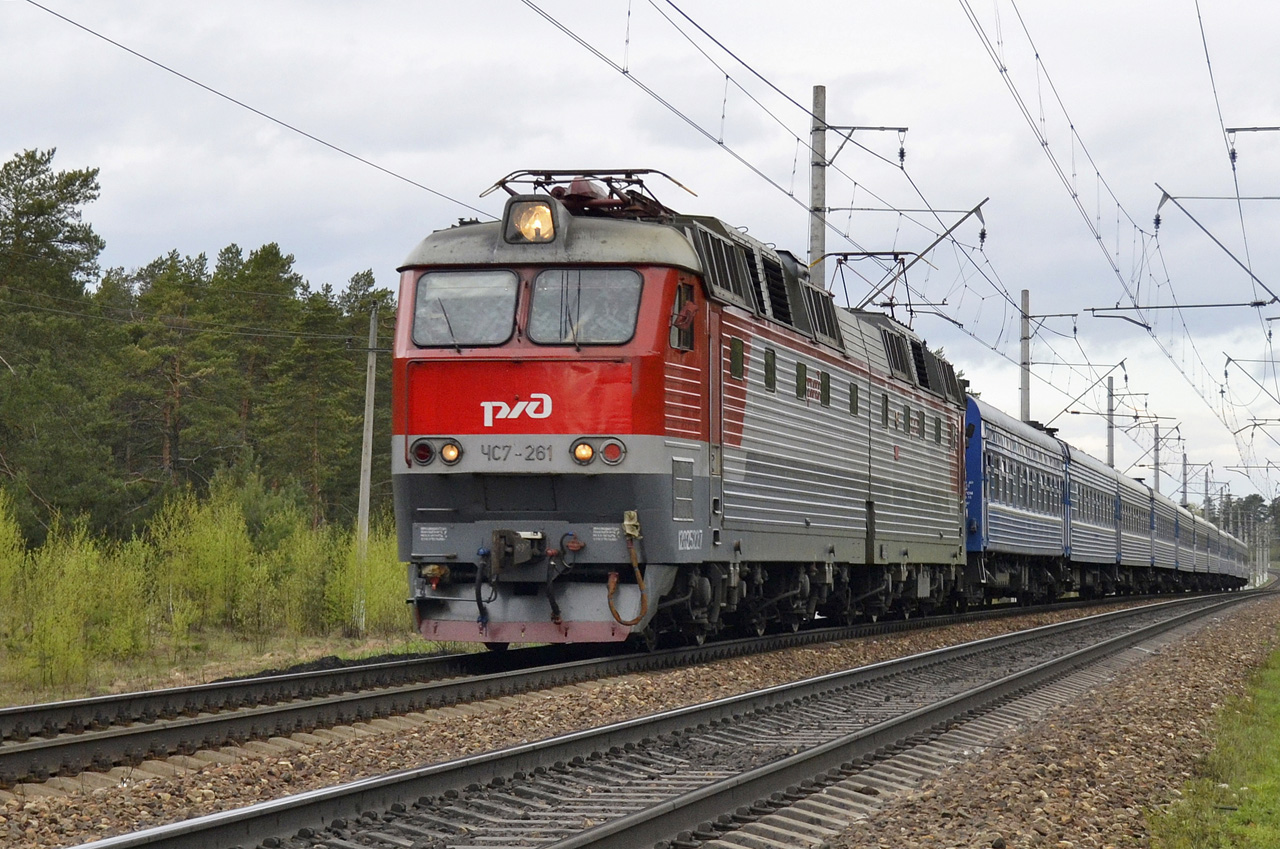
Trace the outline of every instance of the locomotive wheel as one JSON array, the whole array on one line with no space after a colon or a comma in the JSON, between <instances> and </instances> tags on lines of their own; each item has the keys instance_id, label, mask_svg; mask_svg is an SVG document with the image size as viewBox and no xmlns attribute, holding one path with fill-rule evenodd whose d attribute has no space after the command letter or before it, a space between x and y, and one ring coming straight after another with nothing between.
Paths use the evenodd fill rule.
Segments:
<instances>
[{"instance_id":1,"label":"locomotive wheel","mask_svg":"<svg viewBox=\"0 0 1280 849\"><path fill-rule=\"evenodd\" d=\"M639 651L648 652L652 652L657 649L659 642L659 636L656 630L651 623L640 632L634 632L628 637L628 641Z\"/></svg>"}]
</instances>

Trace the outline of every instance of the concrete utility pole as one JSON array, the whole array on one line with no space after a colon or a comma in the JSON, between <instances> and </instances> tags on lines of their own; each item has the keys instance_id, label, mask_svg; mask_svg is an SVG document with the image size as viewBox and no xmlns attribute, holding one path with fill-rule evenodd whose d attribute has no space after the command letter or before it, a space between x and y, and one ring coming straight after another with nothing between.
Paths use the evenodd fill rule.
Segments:
<instances>
[{"instance_id":1,"label":"concrete utility pole","mask_svg":"<svg viewBox=\"0 0 1280 849\"><path fill-rule=\"evenodd\" d=\"M1158 422L1154 422L1154 456L1153 460L1154 472L1154 490L1156 494L1160 494L1160 428Z\"/></svg>"},{"instance_id":2,"label":"concrete utility pole","mask_svg":"<svg viewBox=\"0 0 1280 849\"><path fill-rule=\"evenodd\" d=\"M1184 451L1182 454L1182 496L1180 504L1185 508L1188 506L1188 476L1187 457Z\"/></svg>"},{"instance_id":3,"label":"concrete utility pole","mask_svg":"<svg viewBox=\"0 0 1280 849\"><path fill-rule=\"evenodd\" d=\"M816 85L813 89L811 143L811 174L810 185L809 260L811 277L825 288L825 262L821 259L826 252L826 186L825 175L827 163L826 154L826 86Z\"/></svg>"},{"instance_id":4,"label":"concrete utility pole","mask_svg":"<svg viewBox=\"0 0 1280 849\"><path fill-rule=\"evenodd\" d=\"M365 592L369 529L369 510L371 483L374 399L376 376L377 321L378 306L376 300L371 308L366 375L364 421L358 502L356 553L357 560L356 617L358 630L363 635L365 628Z\"/></svg>"},{"instance_id":5,"label":"concrete utility pole","mask_svg":"<svg viewBox=\"0 0 1280 849\"><path fill-rule=\"evenodd\" d=\"M1114 458L1114 439L1115 435L1114 414L1114 391L1113 378L1108 376L1107 381L1107 466L1113 469L1115 465Z\"/></svg>"},{"instance_id":6,"label":"concrete utility pole","mask_svg":"<svg viewBox=\"0 0 1280 849\"><path fill-rule=\"evenodd\" d=\"M1031 421L1030 406L1030 322L1029 289L1021 289L1021 379L1020 388L1021 410L1021 421L1027 422Z\"/></svg>"}]
</instances>

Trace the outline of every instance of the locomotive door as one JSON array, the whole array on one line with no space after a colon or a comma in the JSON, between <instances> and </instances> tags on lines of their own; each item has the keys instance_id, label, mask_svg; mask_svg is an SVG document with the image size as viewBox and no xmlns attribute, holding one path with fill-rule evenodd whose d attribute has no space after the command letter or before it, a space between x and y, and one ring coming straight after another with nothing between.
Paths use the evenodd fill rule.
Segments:
<instances>
[{"instance_id":1,"label":"locomotive door","mask_svg":"<svg viewBox=\"0 0 1280 849\"><path fill-rule=\"evenodd\" d=\"M726 353L722 336L720 314L711 308L709 299L703 307L707 310L708 402L709 415L708 430L709 454L709 498L708 511L713 545L718 545L720 541L723 516L723 492L722 459L724 421L723 416L723 372L725 367Z\"/></svg>"}]
</instances>

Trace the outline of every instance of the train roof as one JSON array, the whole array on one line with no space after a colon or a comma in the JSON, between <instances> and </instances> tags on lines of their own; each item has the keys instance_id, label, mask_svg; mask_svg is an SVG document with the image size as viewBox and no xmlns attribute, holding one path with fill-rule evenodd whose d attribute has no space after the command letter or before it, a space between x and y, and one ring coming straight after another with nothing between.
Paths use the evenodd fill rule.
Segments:
<instances>
[{"instance_id":1,"label":"train roof","mask_svg":"<svg viewBox=\"0 0 1280 849\"><path fill-rule=\"evenodd\" d=\"M701 263L689 240L672 227L656 223L580 217L565 214L560 220L561 236L549 244L510 243L502 239L502 222L464 223L431 234L415 247L400 266L400 270L417 266L510 264L601 263L635 265L665 265L701 274Z\"/></svg>"},{"instance_id":2,"label":"train roof","mask_svg":"<svg viewBox=\"0 0 1280 849\"><path fill-rule=\"evenodd\" d=\"M1071 448L1066 443L1040 429L1027 424L977 397L969 395L968 400L970 406L977 411L983 421L991 423L1047 451L1060 455Z\"/></svg>"}]
</instances>

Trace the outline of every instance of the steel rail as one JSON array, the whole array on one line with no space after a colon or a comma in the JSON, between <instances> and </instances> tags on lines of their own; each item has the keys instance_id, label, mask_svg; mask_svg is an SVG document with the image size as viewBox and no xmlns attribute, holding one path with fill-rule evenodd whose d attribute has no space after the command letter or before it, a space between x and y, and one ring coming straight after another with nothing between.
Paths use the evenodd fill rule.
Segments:
<instances>
[{"instance_id":1,"label":"steel rail","mask_svg":"<svg viewBox=\"0 0 1280 849\"><path fill-rule=\"evenodd\" d=\"M995 651L1052 634L1061 634L1161 608L1173 609L1205 600L1187 599L1048 625L793 683L446 762L352 782L98 841L96 849L178 849L218 849L315 832L337 819L355 820L368 812L391 809L425 796L437 797L466 786L490 784L495 778L544 769L549 765L590 758L602 752L631 747L686 729L730 722L732 718L884 677L906 675L971 653ZM1137 638L1129 635L1039 666L849 736L658 805L650 812L624 817L578 834L556 847L585 846L638 846L660 840L849 761L856 751L869 751L929 729L965 711L978 710L1015 690L1063 674L1069 665L1121 649L1123 640L1134 642L1152 637L1153 631L1139 631ZM1211 606L1185 613L1164 630L1254 596L1239 594Z\"/></svg>"},{"instance_id":2,"label":"steel rail","mask_svg":"<svg viewBox=\"0 0 1280 849\"><path fill-rule=\"evenodd\" d=\"M637 813L621 817L547 845L542 849L632 849L675 838L683 831L691 831L745 806L761 803L785 789L794 797L798 787L807 786L817 793L834 775L853 768L853 762L894 746L911 737L928 734L965 715L985 712L1005 701L1024 694L1104 658L1246 599L1232 598L1209 608L1194 610L1043 663L837 739L779 761L703 787Z\"/></svg>"},{"instance_id":3,"label":"steel rail","mask_svg":"<svg viewBox=\"0 0 1280 849\"><path fill-rule=\"evenodd\" d=\"M499 653L462 653L349 665L338 668L246 677L179 687L90 697L46 703L0 707L0 741L24 741L33 736L53 737L116 724L125 724L273 702L462 675L479 675L601 655L601 646L573 644L525 648ZM792 638L795 644L853 637L1027 613L1030 609L1006 604L958 614L879 622L835 628L807 630ZM1071 601L1035 609L1048 612L1118 601L1110 598L1090 601ZM739 645L752 652L764 637L721 641L711 645ZM1125 600L1139 600L1158 596L1131 596Z\"/></svg>"},{"instance_id":4,"label":"steel rail","mask_svg":"<svg viewBox=\"0 0 1280 849\"><path fill-rule=\"evenodd\" d=\"M41 736L20 735L0 744L0 787L119 765L276 736L615 675L652 671L817 643L1024 614L1029 609L1012 605L953 615L889 621L709 643L701 646L600 657L598 646L549 646L498 653L453 655L256 678L0 710L0 726L43 728ZM587 654L586 659L552 663L550 659L572 653ZM1058 610L1086 606L1086 602L1069 602L1038 610Z\"/></svg>"}]
</instances>

